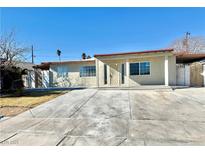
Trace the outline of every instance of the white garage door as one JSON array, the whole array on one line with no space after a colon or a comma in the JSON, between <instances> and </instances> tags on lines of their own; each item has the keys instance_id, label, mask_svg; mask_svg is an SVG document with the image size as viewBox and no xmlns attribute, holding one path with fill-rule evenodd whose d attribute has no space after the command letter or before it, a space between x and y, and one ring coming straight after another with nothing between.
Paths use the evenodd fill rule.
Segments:
<instances>
[{"instance_id":1,"label":"white garage door","mask_svg":"<svg viewBox=\"0 0 205 154\"><path fill-rule=\"evenodd\" d=\"M190 86L190 69L189 65L179 64L181 65L177 65L177 73L176 71L177 75L177 85L184 86Z\"/></svg>"}]
</instances>

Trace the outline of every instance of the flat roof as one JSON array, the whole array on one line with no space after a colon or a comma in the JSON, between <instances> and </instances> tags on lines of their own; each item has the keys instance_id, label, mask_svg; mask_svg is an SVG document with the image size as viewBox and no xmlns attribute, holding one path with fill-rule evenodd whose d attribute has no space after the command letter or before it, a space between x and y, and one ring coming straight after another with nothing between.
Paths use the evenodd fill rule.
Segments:
<instances>
[{"instance_id":1,"label":"flat roof","mask_svg":"<svg viewBox=\"0 0 205 154\"><path fill-rule=\"evenodd\" d=\"M72 60L66 61L52 62L43 62L40 64L60 64L73 63L87 62L92 62L96 60L93 59L86 59L82 60Z\"/></svg>"},{"instance_id":2,"label":"flat roof","mask_svg":"<svg viewBox=\"0 0 205 154\"><path fill-rule=\"evenodd\" d=\"M57 62L43 62L40 64L35 66L35 68L39 68L44 70L48 70L50 66L50 65L65 64L76 63L80 63L84 62L82 63L91 62L95 62L95 61L92 57L91 59L79 60L74 60Z\"/></svg>"},{"instance_id":3,"label":"flat roof","mask_svg":"<svg viewBox=\"0 0 205 154\"><path fill-rule=\"evenodd\" d=\"M138 54L151 53L166 52L171 52L175 50L171 48L167 48L169 49L165 49L151 50L140 51L128 52L122 52L118 53L104 54L95 54L94 57L98 57L111 56L125 55L134 54Z\"/></svg>"}]
</instances>

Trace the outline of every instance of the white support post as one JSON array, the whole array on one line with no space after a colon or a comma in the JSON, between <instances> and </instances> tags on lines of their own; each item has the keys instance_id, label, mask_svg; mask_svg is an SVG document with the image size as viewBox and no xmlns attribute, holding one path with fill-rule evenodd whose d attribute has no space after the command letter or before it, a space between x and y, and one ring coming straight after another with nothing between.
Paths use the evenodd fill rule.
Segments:
<instances>
[{"instance_id":1,"label":"white support post","mask_svg":"<svg viewBox=\"0 0 205 154\"><path fill-rule=\"evenodd\" d=\"M127 86L129 86L130 72L130 64L128 58L126 61L126 82Z\"/></svg>"},{"instance_id":2,"label":"white support post","mask_svg":"<svg viewBox=\"0 0 205 154\"><path fill-rule=\"evenodd\" d=\"M110 67L107 63L107 83L109 87L111 85L110 80Z\"/></svg>"},{"instance_id":3,"label":"white support post","mask_svg":"<svg viewBox=\"0 0 205 154\"><path fill-rule=\"evenodd\" d=\"M95 59L96 63L96 86L99 87L99 60L97 59Z\"/></svg>"},{"instance_id":4,"label":"white support post","mask_svg":"<svg viewBox=\"0 0 205 154\"><path fill-rule=\"evenodd\" d=\"M121 67L120 63L118 64L117 65L118 74L117 72L118 76L118 85L120 88L121 78L121 74L120 76L121 72L120 74L121 70L120 65Z\"/></svg>"},{"instance_id":5,"label":"white support post","mask_svg":"<svg viewBox=\"0 0 205 154\"><path fill-rule=\"evenodd\" d=\"M168 63L168 57L166 54L164 64L165 80L165 86L169 86L169 76Z\"/></svg>"}]
</instances>

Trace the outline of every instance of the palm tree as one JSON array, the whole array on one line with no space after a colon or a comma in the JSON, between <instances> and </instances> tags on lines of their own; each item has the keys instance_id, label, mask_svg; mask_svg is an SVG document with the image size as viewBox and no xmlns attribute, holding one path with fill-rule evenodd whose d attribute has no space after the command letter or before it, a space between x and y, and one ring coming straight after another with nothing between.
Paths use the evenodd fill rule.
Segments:
<instances>
[{"instance_id":1,"label":"palm tree","mask_svg":"<svg viewBox=\"0 0 205 154\"><path fill-rule=\"evenodd\" d=\"M58 57L59 55L59 61L61 61L60 55L61 57L61 52L58 48L57 53Z\"/></svg>"},{"instance_id":2,"label":"palm tree","mask_svg":"<svg viewBox=\"0 0 205 154\"><path fill-rule=\"evenodd\" d=\"M82 53L82 59L86 59L87 55L86 57L86 53Z\"/></svg>"}]
</instances>

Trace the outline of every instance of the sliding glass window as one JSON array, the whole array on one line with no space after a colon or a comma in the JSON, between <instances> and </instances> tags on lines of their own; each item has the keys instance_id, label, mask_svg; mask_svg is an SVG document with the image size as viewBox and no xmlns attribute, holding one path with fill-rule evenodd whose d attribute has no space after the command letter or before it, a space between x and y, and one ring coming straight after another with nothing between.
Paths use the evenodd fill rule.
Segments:
<instances>
[{"instance_id":1,"label":"sliding glass window","mask_svg":"<svg viewBox=\"0 0 205 154\"><path fill-rule=\"evenodd\" d=\"M139 62L137 63L130 63L130 75L150 75L150 62Z\"/></svg>"},{"instance_id":2,"label":"sliding glass window","mask_svg":"<svg viewBox=\"0 0 205 154\"><path fill-rule=\"evenodd\" d=\"M80 68L80 77L87 77L96 76L96 67L94 66L84 66Z\"/></svg>"}]
</instances>

